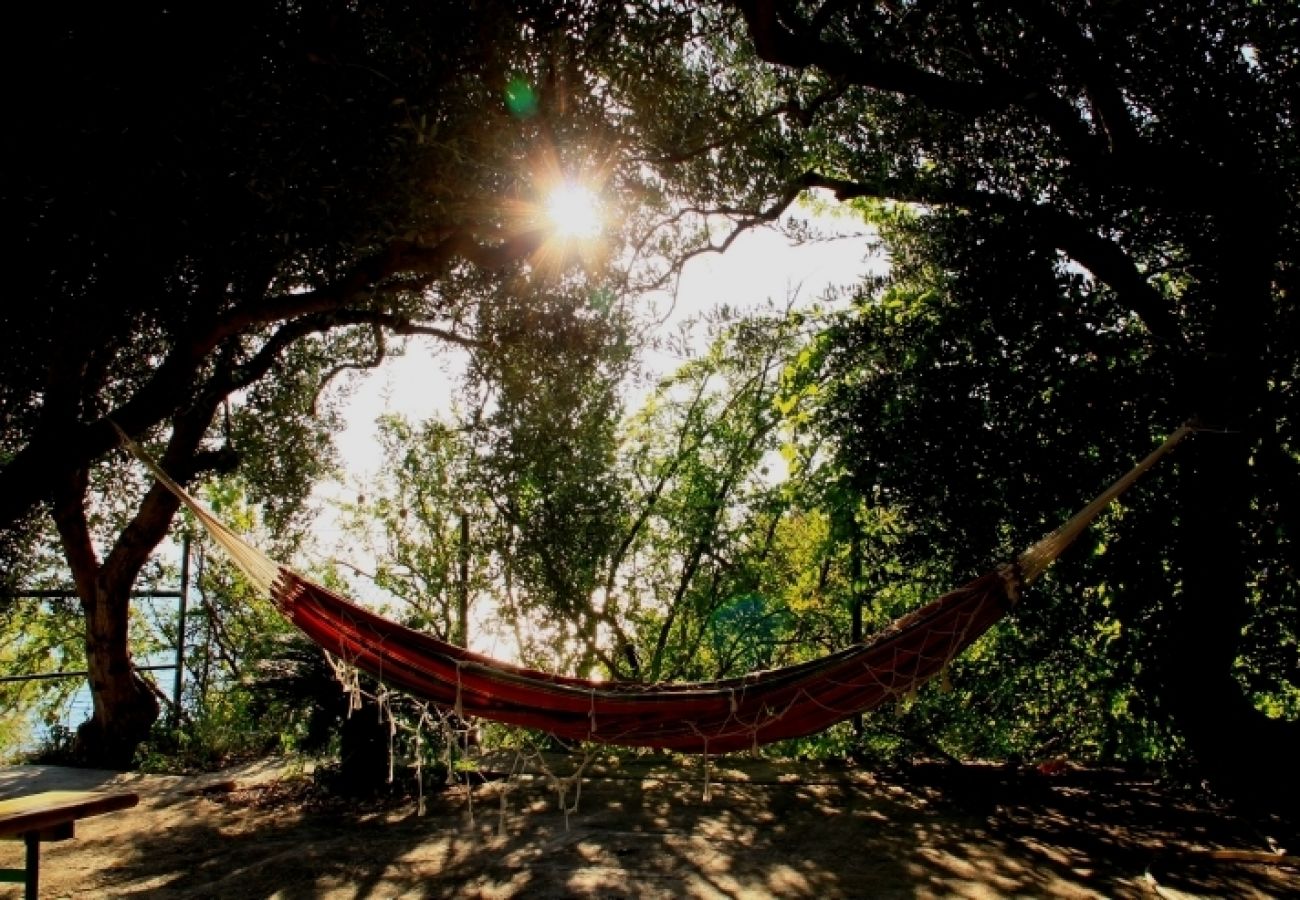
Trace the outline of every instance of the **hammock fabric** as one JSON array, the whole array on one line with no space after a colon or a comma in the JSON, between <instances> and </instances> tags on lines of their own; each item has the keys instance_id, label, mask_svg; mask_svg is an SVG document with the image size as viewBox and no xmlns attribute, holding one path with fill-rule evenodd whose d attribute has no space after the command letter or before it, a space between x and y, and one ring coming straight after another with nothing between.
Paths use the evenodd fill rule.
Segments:
<instances>
[{"instance_id":1,"label":"hammock fabric","mask_svg":"<svg viewBox=\"0 0 1300 900\"><path fill-rule=\"evenodd\" d=\"M322 648L387 684L465 715L539 729L563 739L717 754L811 734L912 691L935 675L1014 606L1021 586L1034 580L1101 511L1192 429L1183 426L1137 466L1066 523L1009 564L948 593L900 619L866 641L809 662L721 681L660 684L605 682L554 675L495 660L387 620L271 560L214 517L123 434L123 442L192 511L254 584L271 597L285 616Z\"/></svg>"},{"instance_id":2,"label":"hammock fabric","mask_svg":"<svg viewBox=\"0 0 1300 900\"><path fill-rule=\"evenodd\" d=\"M539 729L566 739L697 752L727 752L818 732L837 722L908 692L936 673L1011 608L1006 581L999 573L987 575L934 601L899 620L867 642L806 663L723 681L667 684L608 683L553 675L493 660L389 621L286 569L272 591L279 608L301 630L327 650L390 685L468 715Z\"/></svg>"}]
</instances>

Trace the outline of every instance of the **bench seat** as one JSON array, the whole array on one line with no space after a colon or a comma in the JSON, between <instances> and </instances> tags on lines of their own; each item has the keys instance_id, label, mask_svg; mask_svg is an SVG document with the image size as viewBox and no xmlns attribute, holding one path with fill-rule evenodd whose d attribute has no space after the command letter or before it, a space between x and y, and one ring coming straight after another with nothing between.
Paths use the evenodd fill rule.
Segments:
<instances>
[{"instance_id":1,"label":"bench seat","mask_svg":"<svg viewBox=\"0 0 1300 900\"><path fill-rule=\"evenodd\" d=\"M0 836L24 840L26 847L26 865L24 869L0 869L0 882L17 882L25 885L27 900L35 900L39 890L39 849L42 841L62 840L74 837L76 820L133 807L139 803L138 795L127 792L50 791L0 800Z\"/></svg>"}]
</instances>

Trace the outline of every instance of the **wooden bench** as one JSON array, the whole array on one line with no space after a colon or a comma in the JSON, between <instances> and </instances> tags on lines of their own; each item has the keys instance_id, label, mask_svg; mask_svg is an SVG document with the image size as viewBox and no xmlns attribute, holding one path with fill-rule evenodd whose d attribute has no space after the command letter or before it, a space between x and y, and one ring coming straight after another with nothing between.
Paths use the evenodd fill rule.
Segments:
<instances>
[{"instance_id":1,"label":"wooden bench","mask_svg":"<svg viewBox=\"0 0 1300 900\"><path fill-rule=\"evenodd\" d=\"M0 882L25 883L27 900L36 900L39 888L40 842L64 840L74 837L76 820L136 806L139 799L136 794L121 792L49 791L0 801L0 836L24 840L26 847L26 865L24 869L0 869Z\"/></svg>"}]
</instances>

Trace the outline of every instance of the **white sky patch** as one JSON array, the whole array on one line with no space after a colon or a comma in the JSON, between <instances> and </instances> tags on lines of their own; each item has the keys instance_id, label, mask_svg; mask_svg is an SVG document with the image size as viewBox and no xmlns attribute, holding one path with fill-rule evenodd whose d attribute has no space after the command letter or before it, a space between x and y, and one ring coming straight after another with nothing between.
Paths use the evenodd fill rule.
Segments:
<instances>
[{"instance_id":1,"label":"white sky patch","mask_svg":"<svg viewBox=\"0 0 1300 900\"><path fill-rule=\"evenodd\" d=\"M452 409L455 390L468 359L464 351L454 345L431 338L410 339L403 355L389 359L381 367L355 376L355 384L346 403L345 429L335 438L344 470L352 477L367 479L377 473L382 462L378 422L384 415L399 414L415 423L446 414Z\"/></svg>"},{"instance_id":2,"label":"white sky patch","mask_svg":"<svg viewBox=\"0 0 1300 900\"><path fill-rule=\"evenodd\" d=\"M674 303L665 292L645 298L665 315L664 332L687 320L724 304L736 310L756 310L772 299L779 305L795 295L802 304L811 303L832 287L853 285L869 274L883 274L888 262L871 252L872 237L859 218L797 209L788 217L818 229L826 238L800 243L773 229L755 229L739 237L725 254L705 254L686 263ZM399 413L416 422L451 413L454 393L468 359L463 350L434 339L410 340L404 355L391 359L378 369L357 375L346 404L344 431L336 438L343 469L353 480L371 478L382 465L377 422L384 414ZM657 375L667 375L684 361L668 353L647 353L644 362Z\"/></svg>"}]
</instances>

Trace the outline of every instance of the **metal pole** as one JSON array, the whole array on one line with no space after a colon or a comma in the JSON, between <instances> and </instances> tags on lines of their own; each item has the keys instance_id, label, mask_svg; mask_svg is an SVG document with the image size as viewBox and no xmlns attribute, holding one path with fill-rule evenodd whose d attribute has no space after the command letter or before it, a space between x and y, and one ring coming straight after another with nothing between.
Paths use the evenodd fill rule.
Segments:
<instances>
[{"instance_id":1,"label":"metal pole","mask_svg":"<svg viewBox=\"0 0 1300 900\"><path fill-rule=\"evenodd\" d=\"M460 517L459 575L458 611L459 623L459 645L467 648L469 644L469 576L470 546L470 526L468 513L461 510Z\"/></svg>"},{"instance_id":2,"label":"metal pole","mask_svg":"<svg viewBox=\"0 0 1300 900\"><path fill-rule=\"evenodd\" d=\"M177 618L177 631L175 655L175 665L173 699L173 725L180 725L183 683L187 604L190 575L189 569L190 561L190 537L187 533L183 539L180 584Z\"/></svg>"},{"instance_id":3,"label":"metal pole","mask_svg":"<svg viewBox=\"0 0 1300 900\"><path fill-rule=\"evenodd\" d=\"M863 566L860 527L855 515L852 524L850 558L851 613L851 642L856 645L863 641L863 596L862 575ZM854 733L860 740L864 733L864 716L860 713L853 717Z\"/></svg>"},{"instance_id":4,"label":"metal pole","mask_svg":"<svg viewBox=\"0 0 1300 900\"><path fill-rule=\"evenodd\" d=\"M0 684L11 683L23 683L34 681L54 680L68 678L86 678L89 674L88 670L61 670L53 672L8 676L10 675L0 676ZM132 666L133 670L138 672L151 671L165 671L174 669L173 664L157 664L159 665Z\"/></svg>"}]
</instances>

